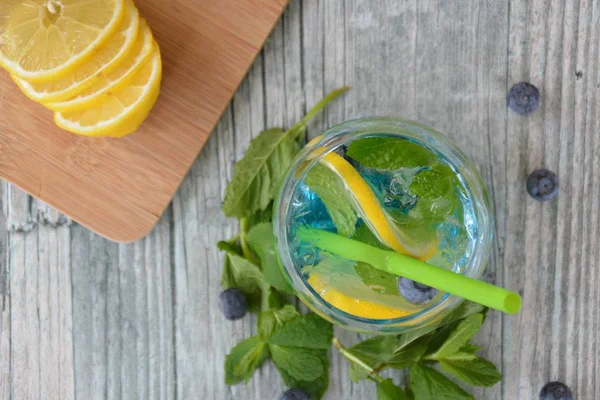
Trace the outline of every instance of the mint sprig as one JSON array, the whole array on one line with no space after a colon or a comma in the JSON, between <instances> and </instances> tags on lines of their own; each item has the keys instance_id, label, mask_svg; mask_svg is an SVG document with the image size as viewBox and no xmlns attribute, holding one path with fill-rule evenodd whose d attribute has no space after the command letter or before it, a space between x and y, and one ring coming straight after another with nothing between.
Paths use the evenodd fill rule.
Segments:
<instances>
[{"instance_id":1,"label":"mint sprig","mask_svg":"<svg viewBox=\"0 0 600 400\"><path fill-rule=\"evenodd\" d=\"M232 239L218 243L219 249L225 253L221 283L224 289L234 287L244 292L250 311L258 314L256 334L235 345L225 359L225 383L231 385L249 381L258 367L269 359L273 362L287 386L300 388L311 395L313 400L321 399L327 389L329 381L329 365L328 350L332 344L350 363L350 378L355 381L367 379L377 382L377 400L473 399L472 395L457 385L443 373L472 386L492 386L500 380L501 375L492 363L477 355L479 347L471 343L472 338L484 322L487 310L479 305L466 302L440 320L425 327L400 335L375 336L347 348L333 334L333 325L312 313L302 315L294 305L285 303L294 292L281 270L272 238L271 210L275 191L292 160L300 149L308 122L330 102L348 89L343 87L331 93L311 110L304 119L289 130L273 129L265 131L252 141L247 153L235 166L233 179L227 188L223 208L225 215L239 217L241 231ZM310 172L305 183L319 195L339 232L376 245L381 245L364 224L356 228L357 216L344 196L343 185L328 169L317 167ZM390 166L389 145L395 146L394 151L403 152L402 166L432 162L431 153L412 143L404 148L386 140L368 140L366 147L350 146L349 155L369 167ZM385 276L365 265L356 265L356 271L366 284L383 294L396 293L395 277ZM433 170L421 176L417 187L410 188L423 198L438 196L433 186L445 179L445 172ZM409 372L409 383L403 388L379 374L386 369L401 369Z\"/></svg>"}]
</instances>

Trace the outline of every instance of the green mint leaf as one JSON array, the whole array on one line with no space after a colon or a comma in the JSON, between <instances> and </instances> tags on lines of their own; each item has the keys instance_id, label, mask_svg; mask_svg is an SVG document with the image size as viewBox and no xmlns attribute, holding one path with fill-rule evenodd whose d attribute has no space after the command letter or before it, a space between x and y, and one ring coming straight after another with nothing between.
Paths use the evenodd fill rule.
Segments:
<instances>
[{"instance_id":1,"label":"green mint leaf","mask_svg":"<svg viewBox=\"0 0 600 400\"><path fill-rule=\"evenodd\" d=\"M440 360L440 364L443 369L458 379L463 381L471 385L481 387L489 387L494 385L501 380L501 375L493 363L481 357L475 357L474 359L466 360L446 359Z\"/></svg>"},{"instance_id":2,"label":"green mint leaf","mask_svg":"<svg viewBox=\"0 0 600 400\"><path fill-rule=\"evenodd\" d=\"M454 180L455 172L449 167L442 164L435 164L429 169L421 171L415 176L410 186L410 191L421 199L437 199L441 197L447 197L450 192L454 190Z\"/></svg>"},{"instance_id":3,"label":"green mint leaf","mask_svg":"<svg viewBox=\"0 0 600 400\"><path fill-rule=\"evenodd\" d=\"M441 346L432 354L428 356L429 359L438 360L448 357L456 353L466 344L467 344L480 328L483 322L483 314L474 314L462 320L450 334Z\"/></svg>"},{"instance_id":4,"label":"green mint leaf","mask_svg":"<svg viewBox=\"0 0 600 400\"><path fill-rule=\"evenodd\" d=\"M277 368L287 387L296 387L300 388L310 395L312 400L318 400L322 398L327 389L329 382L328 375L329 365L329 361L326 350L319 350L318 351L314 351L321 361L323 367L324 373L315 380L309 381L298 380L289 375L285 370L276 365Z\"/></svg>"},{"instance_id":5,"label":"green mint leaf","mask_svg":"<svg viewBox=\"0 0 600 400\"><path fill-rule=\"evenodd\" d=\"M356 272L367 287L374 292L387 295L399 295L397 284L397 277L394 275L373 267L367 263L358 262L354 267Z\"/></svg>"},{"instance_id":6,"label":"green mint leaf","mask_svg":"<svg viewBox=\"0 0 600 400\"><path fill-rule=\"evenodd\" d=\"M328 94L314 106L313 106L302 120L291 128L289 132L292 137L297 141L301 140L303 136L307 129L307 126L311 120L323 110L328 104L336 99L350 88L346 86L334 90Z\"/></svg>"},{"instance_id":7,"label":"green mint leaf","mask_svg":"<svg viewBox=\"0 0 600 400\"><path fill-rule=\"evenodd\" d=\"M472 354L476 354L481 348L480 346L471 344L469 343L461 348L460 351L460 352Z\"/></svg>"},{"instance_id":8,"label":"green mint leaf","mask_svg":"<svg viewBox=\"0 0 600 400\"><path fill-rule=\"evenodd\" d=\"M474 314L487 312L487 308L479 304L468 301L463 301L454 311L444 318L442 322L439 326L445 325L452 322L463 319Z\"/></svg>"},{"instance_id":9,"label":"green mint leaf","mask_svg":"<svg viewBox=\"0 0 600 400\"><path fill-rule=\"evenodd\" d=\"M260 366L267 356L267 344L255 335L237 344L226 357L225 362L225 383L229 385L233 385L243 381L247 382L251 377L257 367Z\"/></svg>"},{"instance_id":10,"label":"green mint leaf","mask_svg":"<svg viewBox=\"0 0 600 400\"><path fill-rule=\"evenodd\" d=\"M259 335L263 340L267 340L282 326L287 322L295 318L300 316L300 315L293 305L287 305L277 310L270 310L261 312L258 317L257 324Z\"/></svg>"},{"instance_id":11,"label":"green mint leaf","mask_svg":"<svg viewBox=\"0 0 600 400\"><path fill-rule=\"evenodd\" d=\"M379 368L384 363L391 357L392 357L396 348L397 348L398 340L396 336L390 336L387 335L383 336L376 336L365 340L349 348L348 351L350 352L375 369Z\"/></svg>"},{"instance_id":12,"label":"green mint leaf","mask_svg":"<svg viewBox=\"0 0 600 400\"><path fill-rule=\"evenodd\" d=\"M249 148L241 160L234 165L233 177L226 189L224 201L222 207L224 214L229 217L249 217L262 210L266 209L271 202L281 180L300 148L298 144L291 135L278 128L263 131L251 142Z\"/></svg>"},{"instance_id":13,"label":"green mint leaf","mask_svg":"<svg viewBox=\"0 0 600 400\"><path fill-rule=\"evenodd\" d=\"M321 164L316 164L307 174L305 178L305 182L311 190L315 192L323 202L328 213L337 229L339 234L345 236L350 236L354 235L358 218L347 190L341 179L329 168Z\"/></svg>"},{"instance_id":14,"label":"green mint leaf","mask_svg":"<svg viewBox=\"0 0 600 400\"><path fill-rule=\"evenodd\" d=\"M356 233L352 238L366 244L386 250L389 250L389 248L381 243L381 242L371 231L366 224L362 224L356 229Z\"/></svg>"},{"instance_id":15,"label":"green mint leaf","mask_svg":"<svg viewBox=\"0 0 600 400\"><path fill-rule=\"evenodd\" d=\"M271 222L272 218L273 202L270 202L264 210L260 210L248 218L248 226L250 230L255 226L262 223Z\"/></svg>"},{"instance_id":16,"label":"green mint leaf","mask_svg":"<svg viewBox=\"0 0 600 400\"><path fill-rule=\"evenodd\" d=\"M218 249L225 252L234 254L241 255L241 250L237 242L237 239L231 239L233 240L225 241L219 241L217 244Z\"/></svg>"},{"instance_id":17,"label":"green mint leaf","mask_svg":"<svg viewBox=\"0 0 600 400\"><path fill-rule=\"evenodd\" d=\"M403 390L399 387L394 384L393 380L388 378L383 381L377 385L377 400L409 400L409 398Z\"/></svg>"},{"instance_id":18,"label":"green mint leaf","mask_svg":"<svg viewBox=\"0 0 600 400\"><path fill-rule=\"evenodd\" d=\"M293 289L284 276L279 263L278 258L275 252L275 246L273 240L273 235L272 224L269 222L256 225L248 231L247 239L251 249L259 258L264 277L267 282L277 290L290 294L294 294Z\"/></svg>"},{"instance_id":19,"label":"green mint leaf","mask_svg":"<svg viewBox=\"0 0 600 400\"><path fill-rule=\"evenodd\" d=\"M304 381L311 381L319 378L325 372L321 360L318 355L319 351L305 348L280 346L279 345L269 344L269 348L273 361L279 368L285 370L293 379Z\"/></svg>"},{"instance_id":20,"label":"green mint leaf","mask_svg":"<svg viewBox=\"0 0 600 400\"><path fill-rule=\"evenodd\" d=\"M426 351L428 347L428 344L432 337L432 334L428 334L415 340L394 353L385 361L384 368L404 369L410 367L419 361Z\"/></svg>"},{"instance_id":21,"label":"green mint leaf","mask_svg":"<svg viewBox=\"0 0 600 400\"><path fill-rule=\"evenodd\" d=\"M358 162L367 167L383 170L395 170L402 168L426 167L431 165L436 162L436 156L429 149L407 140L391 137L369 137L351 142L348 148L347 155Z\"/></svg>"},{"instance_id":22,"label":"green mint leaf","mask_svg":"<svg viewBox=\"0 0 600 400\"><path fill-rule=\"evenodd\" d=\"M362 367L356 364L351 364L349 368L349 375L350 379L354 382L358 382L362 380L364 380L368 378L371 372Z\"/></svg>"},{"instance_id":23,"label":"green mint leaf","mask_svg":"<svg viewBox=\"0 0 600 400\"><path fill-rule=\"evenodd\" d=\"M265 307L265 303L268 299L269 286L264 279L262 273L258 267L246 259L234 254L227 252L221 282L223 289L232 288L237 288L245 294L249 311L254 312L259 312Z\"/></svg>"},{"instance_id":24,"label":"green mint leaf","mask_svg":"<svg viewBox=\"0 0 600 400\"><path fill-rule=\"evenodd\" d=\"M302 347L302 348L327 350L330 346L333 335L333 328L331 324L314 313L310 313L296 318L285 323L278 331L273 334L269 340L269 344L284 346Z\"/></svg>"},{"instance_id":25,"label":"green mint leaf","mask_svg":"<svg viewBox=\"0 0 600 400\"><path fill-rule=\"evenodd\" d=\"M438 400L442 399L451 400L471 400L475 399L472 395L466 392L449 379L437 371L421 364L415 364L410 370L410 388L413 394L415 400Z\"/></svg>"}]
</instances>

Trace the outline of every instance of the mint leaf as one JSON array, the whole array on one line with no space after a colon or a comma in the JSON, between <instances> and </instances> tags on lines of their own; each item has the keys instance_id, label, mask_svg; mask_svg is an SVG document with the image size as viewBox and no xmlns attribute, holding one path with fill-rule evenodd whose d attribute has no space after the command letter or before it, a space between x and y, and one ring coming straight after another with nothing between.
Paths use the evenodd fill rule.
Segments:
<instances>
[{"instance_id":1,"label":"mint leaf","mask_svg":"<svg viewBox=\"0 0 600 400\"><path fill-rule=\"evenodd\" d=\"M326 350L330 347L333 334L333 328L331 324L314 313L310 313L296 318L285 323L278 331L273 334L269 340L269 344L285 346L301 347L311 349L321 349Z\"/></svg>"},{"instance_id":2,"label":"mint leaf","mask_svg":"<svg viewBox=\"0 0 600 400\"><path fill-rule=\"evenodd\" d=\"M261 210L265 210L274 197L275 192L281 180L300 148L298 144L291 135L279 128L274 128L262 132L250 142L249 148L241 160L234 165L233 177L226 189L224 201L222 206L223 212L227 217L249 217Z\"/></svg>"},{"instance_id":3,"label":"mint leaf","mask_svg":"<svg viewBox=\"0 0 600 400\"><path fill-rule=\"evenodd\" d=\"M440 364L443 369L459 379L471 385L481 387L489 387L494 385L501 380L501 375L493 363L481 357L475 357L474 359L468 360L450 360L446 359L440 360Z\"/></svg>"},{"instance_id":4,"label":"mint leaf","mask_svg":"<svg viewBox=\"0 0 600 400\"><path fill-rule=\"evenodd\" d=\"M358 382L360 381L368 378L370 374L370 371L356 364L352 363L349 368L349 375L350 379L354 382Z\"/></svg>"},{"instance_id":5,"label":"mint leaf","mask_svg":"<svg viewBox=\"0 0 600 400\"><path fill-rule=\"evenodd\" d=\"M471 400L475 397L466 392L453 382L437 371L431 368L416 363L410 370L410 388L413 394L415 400L438 400L442 399L451 400Z\"/></svg>"},{"instance_id":6,"label":"mint leaf","mask_svg":"<svg viewBox=\"0 0 600 400\"><path fill-rule=\"evenodd\" d=\"M383 381L377 385L377 400L409 400L409 398L402 389L394 384L393 380L388 378Z\"/></svg>"},{"instance_id":7,"label":"mint leaf","mask_svg":"<svg viewBox=\"0 0 600 400\"><path fill-rule=\"evenodd\" d=\"M426 351L428 347L428 344L431 339L432 335L428 334L419 338L408 345L403 347L392 355L385 361L384 368L404 369L409 367L418 362Z\"/></svg>"},{"instance_id":8,"label":"mint leaf","mask_svg":"<svg viewBox=\"0 0 600 400\"><path fill-rule=\"evenodd\" d=\"M285 370L276 365L276 366L282 377L287 387L296 387L300 388L312 396L311 400L317 400L321 399L327 389L329 382L328 376L329 362L326 350L319 350L314 352L321 361L324 373L316 379L311 381L304 381L295 379L288 374Z\"/></svg>"},{"instance_id":9,"label":"mint leaf","mask_svg":"<svg viewBox=\"0 0 600 400\"><path fill-rule=\"evenodd\" d=\"M287 322L299 316L300 315L293 305L287 305L282 308L277 310L270 310L261 312L258 317L257 324L259 335L263 340L267 340L282 326Z\"/></svg>"},{"instance_id":10,"label":"mint leaf","mask_svg":"<svg viewBox=\"0 0 600 400\"><path fill-rule=\"evenodd\" d=\"M264 277L267 282L277 290L290 294L294 294L293 289L284 276L281 270L274 246L272 225L269 221L255 226L248 231L247 239L251 249L259 258Z\"/></svg>"},{"instance_id":11,"label":"mint leaf","mask_svg":"<svg viewBox=\"0 0 600 400\"><path fill-rule=\"evenodd\" d=\"M258 267L247 260L237 255L227 252L224 266L221 284L224 290L231 287L239 289L245 294L249 311L254 312L258 312L264 308L269 299L269 286L264 279L262 273Z\"/></svg>"},{"instance_id":12,"label":"mint leaf","mask_svg":"<svg viewBox=\"0 0 600 400\"><path fill-rule=\"evenodd\" d=\"M356 229L356 233L352 238L363 243L376 247L386 250L389 250L389 248L383 244L381 242L371 231L367 225L363 223Z\"/></svg>"},{"instance_id":13,"label":"mint leaf","mask_svg":"<svg viewBox=\"0 0 600 400\"><path fill-rule=\"evenodd\" d=\"M480 346L471 344L467 344L460 349L460 352L472 354L476 354L481 348Z\"/></svg>"},{"instance_id":14,"label":"mint leaf","mask_svg":"<svg viewBox=\"0 0 600 400\"><path fill-rule=\"evenodd\" d=\"M293 379L304 381L311 381L317 379L325 372L321 361L318 355L319 351L315 350L297 347L289 347L269 344L269 349L273 360L278 367L286 371Z\"/></svg>"},{"instance_id":15,"label":"mint leaf","mask_svg":"<svg viewBox=\"0 0 600 400\"><path fill-rule=\"evenodd\" d=\"M396 347L397 349L398 340L396 336L389 336L376 336L365 340L349 348L348 351L367 363L368 364L375 369L379 367L388 360L390 356L394 354Z\"/></svg>"},{"instance_id":16,"label":"mint leaf","mask_svg":"<svg viewBox=\"0 0 600 400\"><path fill-rule=\"evenodd\" d=\"M463 361L472 360L477 358L476 353L479 351L480 347L478 346L468 344L463 346L459 351L443 359L446 360L452 360Z\"/></svg>"},{"instance_id":17,"label":"mint leaf","mask_svg":"<svg viewBox=\"0 0 600 400\"><path fill-rule=\"evenodd\" d=\"M442 197L447 197L449 193L453 191L454 185L454 179L455 174L453 170L446 165L440 164L435 164L429 169L421 171L415 176L410 186L410 191L421 199L436 199Z\"/></svg>"},{"instance_id":18,"label":"mint leaf","mask_svg":"<svg viewBox=\"0 0 600 400\"><path fill-rule=\"evenodd\" d=\"M237 239L231 239L233 240L225 241L219 241L217 244L218 249L225 252L234 254L241 255L241 250L237 242Z\"/></svg>"},{"instance_id":19,"label":"mint leaf","mask_svg":"<svg viewBox=\"0 0 600 400\"><path fill-rule=\"evenodd\" d=\"M225 384L232 385L244 381L248 381L258 366L260 366L267 356L267 348L266 343L262 341L259 337L253 336L237 344L226 357L225 362Z\"/></svg>"},{"instance_id":20,"label":"mint leaf","mask_svg":"<svg viewBox=\"0 0 600 400\"><path fill-rule=\"evenodd\" d=\"M480 328L483 322L483 314L474 314L461 321L451 333L441 346L432 354L428 356L428 359L439 360L450 356L458 352L477 332Z\"/></svg>"},{"instance_id":21,"label":"mint leaf","mask_svg":"<svg viewBox=\"0 0 600 400\"><path fill-rule=\"evenodd\" d=\"M354 267L356 272L367 287L377 293L389 295L399 295L397 284L397 277L394 275L373 267L367 263L358 262Z\"/></svg>"},{"instance_id":22,"label":"mint leaf","mask_svg":"<svg viewBox=\"0 0 600 400\"><path fill-rule=\"evenodd\" d=\"M315 192L323 202L328 213L337 229L339 234L345 236L351 236L355 233L358 217L354 209L352 201L348 198L349 194L342 180L329 168L321 164L316 164L307 174L305 178L305 182L311 190Z\"/></svg>"},{"instance_id":23,"label":"mint leaf","mask_svg":"<svg viewBox=\"0 0 600 400\"><path fill-rule=\"evenodd\" d=\"M273 202L271 201L264 210L257 211L257 212L248 218L248 225L249 229L257 225L262 223L271 222L272 218Z\"/></svg>"},{"instance_id":24,"label":"mint leaf","mask_svg":"<svg viewBox=\"0 0 600 400\"><path fill-rule=\"evenodd\" d=\"M370 137L352 141L348 147L347 156L357 161L366 167L384 170L395 170L405 167L409 168L420 167L427 167L436 161L436 156L428 149L422 146L404 139L392 137Z\"/></svg>"}]
</instances>

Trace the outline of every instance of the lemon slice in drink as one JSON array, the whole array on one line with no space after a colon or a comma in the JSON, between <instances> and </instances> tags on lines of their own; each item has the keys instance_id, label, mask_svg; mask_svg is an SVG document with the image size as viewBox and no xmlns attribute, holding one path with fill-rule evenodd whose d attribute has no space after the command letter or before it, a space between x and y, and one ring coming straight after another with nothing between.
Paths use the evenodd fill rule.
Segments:
<instances>
[{"instance_id":1,"label":"lemon slice in drink","mask_svg":"<svg viewBox=\"0 0 600 400\"><path fill-rule=\"evenodd\" d=\"M124 0L1 0L0 5L0 65L12 74L32 82L46 81L66 75L78 65L91 58L100 47L117 29L124 13Z\"/></svg>"},{"instance_id":2,"label":"lemon slice in drink","mask_svg":"<svg viewBox=\"0 0 600 400\"><path fill-rule=\"evenodd\" d=\"M374 193L355 168L342 157L335 153L328 153L320 161L339 176L350 193L356 204L358 212L374 234L388 247L400 253L409 255L421 260L428 260L437 250L437 241L429 243L416 243L408 238L406 234L399 230L397 226L391 222L389 218L383 209Z\"/></svg>"},{"instance_id":3,"label":"lemon slice in drink","mask_svg":"<svg viewBox=\"0 0 600 400\"><path fill-rule=\"evenodd\" d=\"M100 48L91 59L76 67L67 75L57 79L46 82L30 82L15 76L11 77L26 96L33 100L41 103L61 101L72 97L91 85L113 69L126 57L134 45L138 34L139 22L138 12L131 0L126 0L124 16L117 30Z\"/></svg>"},{"instance_id":4,"label":"lemon slice in drink","mask_svg":"<svg viewBox=\"0 0 600 400\"><path fill-rule=\"evenodd\" d=\"M103 94L95 106L84 110L64 113L54 112L54 121L60 128L76 134L87 136L108 136L119 137L134 132L148 115L157 99L160 89L160 84L162 73L162 65L159 48L155 44L152 56L132 78L131 82L125 87L120 90Z\"/></svg>"},{"instance_id":5,"label":"lemon slice in drink","mask_svg":"<svg viewBox=\"0 0 600 400\"><path fill-rule=\"evenodd\" d=\"M360 317L372 319L388 319L399 318L408 315L409 312L398 309L366 300L352 297L328 286L319 274L312 272L309 277L308 282L321 297L330 304L339 309L349 314Z\"/></svg>"},{"instance_id":6,"label":"lemon slice in drink","mask_svg":"<svg viewBox=\"0 0 600 400\"><path fill-rule=\"evenodd\" d=\"M100 74L96 82L81 92L75 97L65 101L53 103L45 103L44 105L51 110L63 112L71 112L94 106L101 98L103 94L112 91L117 91L128 85L129 82L133 76L147 61L151 57L153 48L153 40L151 32L145 21L141 19L140 23L138 36L134 46L128 55L117 66L112 72Z\"/></svg>"}]
</instances>

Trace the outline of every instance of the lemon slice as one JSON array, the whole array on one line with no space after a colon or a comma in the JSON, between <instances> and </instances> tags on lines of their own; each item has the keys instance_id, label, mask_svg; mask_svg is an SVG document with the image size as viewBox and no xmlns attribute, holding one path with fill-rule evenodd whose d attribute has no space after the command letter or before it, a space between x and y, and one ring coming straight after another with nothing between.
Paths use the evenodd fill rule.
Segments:
<instances>
[{"instance_id":1,"label":"lemon slice","mask_svg":"<svg viewBox=\"0 0 600 400\"><path fill-rule=\"evenodd\" d=\"M119 137L134 132L148 115L158 96L160 89L160 84L162 73L162 66L160 52L156 44L151 58L133 77L129 85L118 91L105 93L94 107L80 111L63 113L59 112L54 112L54 122L63 129L76 134L88 136L108 136Z\"/></svg>"},{"instance_id":2,"label":"lemon slice","mask_svg":"<svg viewBox=\"0 0 600 400\"><path fill-rule=\"evenodd\" d=\"M388 319L399 318L410 314L408 312L367 300L354 298L328 286L319 274L312 272L309 277L308 282L319 295L326 301L333 306L349 314L360 317L372 319Z\"/></svg>"},{"instance_id":3,"label":"lemon slice","mask_svg":"<svg viewBox=\"0 0 600 400\"><path fill-rule=\"evenodd\" d=\"M134 46L131 51L122 62L120 62L114 70L107 74L103 73L99 75L99 79L72 99L61 102L43 104L48 108L55 111L66 112L81 110L87 107L93 107L96 102L106 93L110 91L116 91L128 85L132 77L139 69L152 56L153 44L152 34L145 21L141 20L139 30L138 37Z\"/></svg>"},{"instance_id":4,"label":"lemon slice","mask_svg":"<svg viewBox=\"0 0 600 400\"><path fill-rule=\"evenodd\" d=\"M355 201L358 211L365 222L369 227L379 238L385 245L400 253L410 255L421 260L428 260L437 250L437 241L432 243L422 244L409 241L406 235L398 229L396 225L390 222L389 218L382 208L377 198L369 186L360 175L356 169L342 157L335 153L328 153L320 161L339 176Z\"/></svg>"},{"instance_id":5,"label":"lemon slice","mask_svg":"<svg viewBox=\"0 0 600 400\"><path fill-rule=\"evenodd\" d=\"M12 74L33 82L45 81L64 76L78 65L90 58L118 27L124 13L124 0L1 0L0 5L0 65Z\"/></svg>"},{"instance_id":6,"label":"lemon slice","mask_svg":"<svg viewBox=\"0 0 600 400\"><path fill-rule=\"evenodd\" d=\"M100 48L91 59L76 67L67 75L52 81L44 82L30 82L15 76L11 77L26 96L35 101L43 103L61 101L71 98L100 79L101 75L111 71L125 58L135 44L139 26L139 17L138 12L131 0L127 0L123 18L117 30Z\"/></svg>"}]
</instances>

